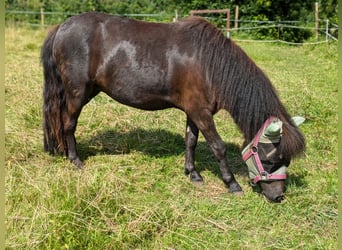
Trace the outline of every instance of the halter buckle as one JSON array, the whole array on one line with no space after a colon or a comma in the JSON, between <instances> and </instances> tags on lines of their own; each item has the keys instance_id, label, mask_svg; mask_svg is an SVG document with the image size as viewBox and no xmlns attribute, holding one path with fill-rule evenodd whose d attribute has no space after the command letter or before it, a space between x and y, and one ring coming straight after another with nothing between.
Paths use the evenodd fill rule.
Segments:
<instances>
[{"instance_id":1,"label":"halter buckle","mask_svg":"<svg viewBox=\"0 0 342 250\"><path fill-rule=\"evenodd\" d=\"M266 181L264 180L268 180L268 175L269 175L267 171L263 171L261 174L260 172L261 180Z\"/></svg>"}]
</instances>

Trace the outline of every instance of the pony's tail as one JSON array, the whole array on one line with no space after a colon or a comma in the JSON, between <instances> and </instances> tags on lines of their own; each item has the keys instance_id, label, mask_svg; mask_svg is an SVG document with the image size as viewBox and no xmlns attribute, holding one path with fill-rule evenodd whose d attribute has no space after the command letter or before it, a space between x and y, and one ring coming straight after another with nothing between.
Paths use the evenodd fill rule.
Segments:
<instances>
[{"instance_id":1,"label":"pony's tail","mask_svg":"<svg viewBox=\"0 0 342 250\"><path fill-rule=\"evenodd\" d=\"M66 102L65 93L61 78L56 66L52 51L55 37L58 30L59 26L55 26L49 33L41 49L41 58L43 66L44 79L43 100L43 120L44 150L52 154L67 154L67 147L64 134L62 111L66 106Z\"/></svg>"}]
</instances>

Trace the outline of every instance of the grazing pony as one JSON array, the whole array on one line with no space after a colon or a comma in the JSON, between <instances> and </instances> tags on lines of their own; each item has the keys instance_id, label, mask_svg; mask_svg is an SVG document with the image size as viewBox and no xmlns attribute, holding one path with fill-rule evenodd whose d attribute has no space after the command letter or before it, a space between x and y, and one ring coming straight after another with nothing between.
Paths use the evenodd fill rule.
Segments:
<instances>
[{"instance_id":1,"label":"grazing pony","mask_svg":"<svg viewBox=\"0 0 342 250\"><path fill-rule=\"evenodd\" d=\"M248 166L251 179L254 183L260 185L266 197L273 201L280 201L283 197L286 176L285 171L292 157L303 151L305 146L304 137L280 101L270 81L262 71L233 41L227 38L216 28L204 19L197 17L186 18L176 23L152 23L94 12L73 16L50 31L42 47L42 61L44 72L43 111L44 150L54 154L65 154L76 167L82 168L83 164L79 158L76 148L75 132L78 118L83 107L101 91L123 104L146 110L157 110L169 108L177 108L185 112L187 117L185 141L185 171L193 182L203 182L202 177L195 167L194 160L199 131L202 133L218 161L223 180L230 192L241 193L242 189L229 168L226 157L226 148L215 127L213 115L221 109L228 111L243 134L246 142L243 157Z\"/></svg>"}]
</instances>

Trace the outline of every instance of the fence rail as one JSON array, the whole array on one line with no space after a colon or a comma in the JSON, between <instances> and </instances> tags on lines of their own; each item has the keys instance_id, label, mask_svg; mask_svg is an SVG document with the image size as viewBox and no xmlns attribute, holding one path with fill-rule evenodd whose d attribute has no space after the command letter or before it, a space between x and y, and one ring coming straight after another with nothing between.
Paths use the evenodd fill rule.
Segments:
<instances>
[{"instance_id":1,"label":"fence rail","mask_svg":"<svg viewBox=\"0 0 342 250\"><path fill-rule=\"evenodd\" d=\"M235 19L231 19L208 16L202 16L215 23L215 22L230 23L234 24L221 29L224 32L231 37L235 36L233 40L251 42L275 42L295 45L310 44L317 44L332 41L338 41L338 25L327 20L319 20L318 26L315 21L305 23L300 21L266 21ZM26 11L6 10L5 13L6 14L5 18L6 22L23 23L30 26L45 28L54 25L63 21L69 17L80 13L62 12L48 12L41 9L41 11ZM321 34L320 38L316 37L315 41L311 40L307 42L289 42L279 37L276 39L259 39L241 38L240 34L243 32L258 31L265 30L266 29L278 29L278 33L282 29L295 29L310 30ZM177 12L174 14L161 13L159 14L123 14L120 16L124 16L146 20L150 20L166 22L178 19L180 17Z\"/></svg>"},{"instance_id":2,"label":"fence rail","mask_svg":"<svg viewBox=\"0 0 342 250\"><path fill-rule=\"evenodd\" d=\"M329 40L338 41L337 35L338 29L338 25L329 22L329 20L320 20L319 23L323 24L319 27L313 27L313 23L306 23L306 26L303 26L303 23L298 21L257 21L241 21L245 24L237 28L232 28L230 32L237 31L235 32L244 31L255 30L270 29L274 29L274 28L279 30L285 28L290 29L307 30L312 31L316 31L322 35L323 40L316 39L316 41L307 42L301 43L288 42L279 38L274 40L262 40L265 42L278 42L290 44L294 45L296 44L300 45L305 44L317 44L322 43L329 42ZM257 26L252 26L247 24L257 24ZM253 41L255 40L248 39L245 41ZM243 42L243 39L239 40ZM299 25L292 25L297 24Z\"/></svg>"}]
</instances>

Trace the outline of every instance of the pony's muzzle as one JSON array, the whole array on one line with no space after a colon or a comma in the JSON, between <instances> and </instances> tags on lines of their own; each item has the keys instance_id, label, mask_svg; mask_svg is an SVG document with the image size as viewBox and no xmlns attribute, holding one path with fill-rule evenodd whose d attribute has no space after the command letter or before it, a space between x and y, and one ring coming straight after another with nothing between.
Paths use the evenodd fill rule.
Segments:
<instances>
[{"instance_id":1,"label":"pony's muzzle","mask_svg":"<svg viewBox=\"0 0 342 250\"><path fill-rule=\"evenodd\" d=\"M270 196L266 195L264 191L262 193L269 201L277 203L281 203L285 198L285 197L284 193L283 193L279 195L268 197Z\"/></svg>"},{"instance_id":2,"label":"pony's muzzle","mask_svg":"<svg viewBox=\"0 0 342 250\"><path fill-rule=\"evenodd\" d=\"M270 201L272 202L279 203L286 198L285 197L284 193L285 191L285 181L283 180L280 181L274 181L266 182L260 181L259 183L262 190L262 194Z\"/></svg>"}]
</instances>

